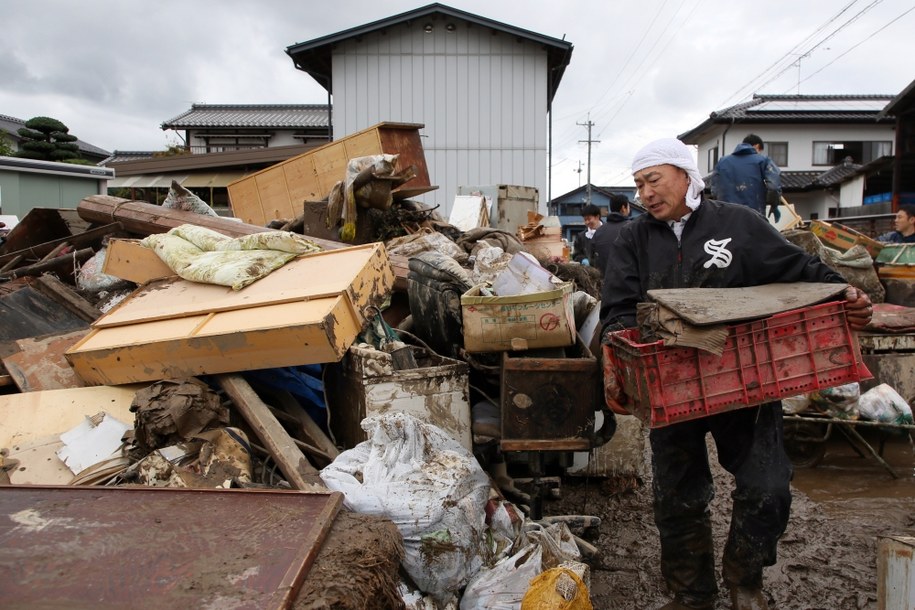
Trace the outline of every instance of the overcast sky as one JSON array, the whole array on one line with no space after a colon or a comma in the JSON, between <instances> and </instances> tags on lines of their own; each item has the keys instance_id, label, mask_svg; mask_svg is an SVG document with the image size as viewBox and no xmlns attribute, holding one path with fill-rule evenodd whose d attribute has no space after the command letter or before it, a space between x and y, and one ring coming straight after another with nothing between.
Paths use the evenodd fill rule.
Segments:
<instances>
[{"instance_id":1,"label":"overcast sky","mask_svg":"<svg viewBox=\"0 0 915 610\"><path fill-rule=\"evenodd\" d=\"M915 2L908 0L767 0L753 3L730 0L450 0L446 5L573 43L574 52L554 100L553 133L554 141L552 195L557 196L587 182L587 130L577 123L594 122L590 181L598 185L630 185L628 166L634 152L651 139L674 136L696 126L712 112L761 93L843 94L858 93L895 95L915 79ZM289 46L424 6L427 2L347 0L325 1L158 0L154 2L99 0L8 0L3 3L4 27L0 42L0 113L26 120L39 115L55 117L69 126L71 134L107 150L160 150L179 139L158 126L190 108L192 103L227 104L326 103L326 92L304 72L296 70L284 49Z\"/></svg>"}]
</instances>

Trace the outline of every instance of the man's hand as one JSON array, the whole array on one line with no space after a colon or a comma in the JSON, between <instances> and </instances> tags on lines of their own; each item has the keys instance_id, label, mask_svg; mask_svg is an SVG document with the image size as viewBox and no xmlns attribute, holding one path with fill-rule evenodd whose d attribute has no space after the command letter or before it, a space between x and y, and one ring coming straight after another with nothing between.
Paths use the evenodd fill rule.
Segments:
<instances>
[{"instance_id":1,"label":"man's hand","mask_svg":"<svg viewBox=\"0 0 915 610\"><path fill-rule=\"evenodd\" d=\"M873 311L871 301L868 295L856 287L849 286L845 292L846 302L846 314L851 330L861 331L870 323Z\"/></svg>"},{"instance_id":2,"label":"man's hand","mask_svg":"<svg viewBox=\"0 0 915 610\"><path fill-rule=\"evenodd\" d=\"M628 398L623 390L618 364L612 349L608 344L601 343L602 357L604 396L607 407L616 414L627 415L631 413L622 406L628 404Z\"/></svg>"},{"instance_id":3,"label":"man's hand","mask_svg":"<svg viewBox=\"0 0 915 610\"><path fill-rule=\"evenodd\" d=\"M768 215L773 217L775 223L778 223L781 217L781 215L778 204L768 205L769 212Z\"/></svg>"}]
</instances>

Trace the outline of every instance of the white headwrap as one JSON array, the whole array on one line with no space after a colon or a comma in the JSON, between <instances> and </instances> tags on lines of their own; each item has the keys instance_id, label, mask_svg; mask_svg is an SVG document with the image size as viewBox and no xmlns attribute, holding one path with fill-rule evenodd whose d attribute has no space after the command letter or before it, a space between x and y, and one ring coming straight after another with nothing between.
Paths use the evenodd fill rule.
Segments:
<instances>
[{"instance_id":1,"label":"white headwrap","mask_svg":"<svg viewBox=\"0 0 915 610\"><path fill-rule=\"evenodd\" d=\"M652 141L637 152L632 163L632 174L646 168L666 164L678 167L686 171L689 178L689 187L685 198L687 206L692 210L698 209L701 199L701 194L705 186L691 151L687 146L677 139L673 138L666 138Z\"/></svg>"}]
</instances>

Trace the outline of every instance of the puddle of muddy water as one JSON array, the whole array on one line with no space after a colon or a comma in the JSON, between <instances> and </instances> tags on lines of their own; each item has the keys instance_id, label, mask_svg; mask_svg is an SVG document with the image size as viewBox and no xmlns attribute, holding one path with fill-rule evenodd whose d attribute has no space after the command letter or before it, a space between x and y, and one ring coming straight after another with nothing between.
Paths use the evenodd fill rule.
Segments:
<instances>
[{"instance_id":1,"label":"puddle of muddy water","mask_svg":"<svg viewBox=\"0 0 915 610\"><path fill-rule=\"evenodd\" d=\"M793 485L813 500L822 504L831 513L841 513L846 515L877 511L893 506L895 510L908 510L915 519L915 449L909 437L897 435L887 438L883 448L882 458L894 469L899 478L895 478L864 450L865 456L859 455L841 435L836 435L827 441L825 455L818 466L811 468L796 468ZM875 451L879 451L881 437L879 432L860 430L862 437L869 442Z\"/></svg>"}]
</instances>

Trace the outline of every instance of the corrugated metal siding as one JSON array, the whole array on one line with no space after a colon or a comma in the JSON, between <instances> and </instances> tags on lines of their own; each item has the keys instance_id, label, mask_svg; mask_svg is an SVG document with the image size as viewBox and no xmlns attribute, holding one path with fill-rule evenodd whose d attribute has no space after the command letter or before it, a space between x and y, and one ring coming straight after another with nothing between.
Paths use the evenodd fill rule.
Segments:
<instances>
[{"instance_id":1,"label":"corrugated metal siding","mask_svg":"<svg viewBox=\"0 0 915 610\"><path fill-rule=\"evenodd\" d=\"M455 20L455 32L446 31L446 20L437 19L431 34L423 32L424 21L403 24L341 43L333 58L333 116L335 136L342 137L383 121L399 121L425 124L423 142L430 178L439 189L421 197L426 203L439 206L439 210L447 217L459 184L517 184L537 187L544 198L546 190L547 52L533 43Z\"/></svg>"}]
</instances>

